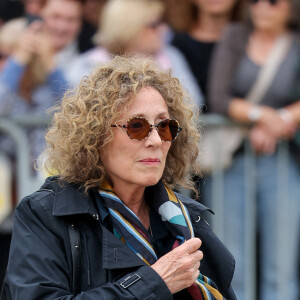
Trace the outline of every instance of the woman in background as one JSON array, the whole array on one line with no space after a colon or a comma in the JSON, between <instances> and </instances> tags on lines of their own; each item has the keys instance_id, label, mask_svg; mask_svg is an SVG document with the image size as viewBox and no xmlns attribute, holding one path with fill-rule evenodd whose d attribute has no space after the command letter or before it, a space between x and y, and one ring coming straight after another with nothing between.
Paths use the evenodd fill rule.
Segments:
<instances>
[{"instance_id":1,"label":"woman in background","mask_svg":"<svg viewBox=\"0 0 300 300\"><path fill-rule=\"evenodd\" d=\"M43 31L43 24L39 21L35 21L28 26L27 20L24 17L7 22L1 29L0 36L0 51L5 53L6 58L2 65L0 72L0 115L7 117L30 115L39 115L43 114L60 99L64 91L67 89L68 85L64 75L61 69L57 67L54 61L54 50L49 36ZM33 159L37 159L38 156L42 151L45 145L42 128L28 130L28 137L31 141L31 154ZM11 154L15 153L11 143L7 139L3 139L1 145Z\"/></svg>"},{"instance_id":2,"label":"woman in background","mask_svg":"<svg viewBox=\"0 0 300 300\"><path fill-rule=\"evenodd\" d=\"M207 84L209 73L209 68L214 47L220 39L225 28L230 21L240 21L244 13L244 0L225 0L221 1L207 0L164 0L166 7L165 14L168 22L175 32L171 42L185 57L204 96L206 105L203 109L203 112L209 112L209 105L206 98L207 92Z\"/></svg>"},{"instance_id":3,"label":"woman in background","mask_svg":"<svg viewBox=\"0 0 300 300\"><path fill-rule=\"evenodd\" d=\"M157 0L112 0L107 2L103 8L99 23L99 30L95 37L97 47L83 55L79 61L74 67L73 71L74 77L74 83L77 84L83 75L87 75L98 64L110 60L113 55L125 55L129 56L133 55L153 57L164 69L171 69L174 76L178 77L191 95L194 102L197 106L201 105L203 101L202 93L195 80L185 59L176 48L166 44L165 39L166 28L162 20L164 9L163 4Z\"/></svg>"},{"instance_id":4,"label":"woman in background","mask_svg":"<svg viewBox=\"0 0 300 300\"><path fill-rule=\"evenodd\" d=\"M287 299L294 300L298 299L299 287L297 263L300 211L300 170L293 155L289 155L285 168L281 166L278 145L281 140L291 141L300 123L300 94L295 93L300 81L299 63L300 51L300 38L298 34L299 2L292 0L255 0L249 2L251 24L244 25L238 24L229 27L218 47L212 65L209 99L212 111L223 114L236 121L252 126L248 137L256 156L255 196L260 239L259 258L259 271L261 275L259 286L260 297L264 300ZM244 221L247 213L245 206L247 189L246 180L247 169L245 168L246 156L243 145L233 155L233 164L224 173L224 217L223 227L225 232L224 241L232 249L237 260L237 268L234 284L238 299L245 300L245 247L241 241L245 235ZM274 49L283 38L287 47L268 88L258 103L248 101L247 97L261 70L265 65ZM205 189L210 190L209 181ZM285 192L282 196L282 187L285 187ZM285 241L278 239L287 236ZM284 287L283 291L279 286Z\"/></svg>"}]
</instances>

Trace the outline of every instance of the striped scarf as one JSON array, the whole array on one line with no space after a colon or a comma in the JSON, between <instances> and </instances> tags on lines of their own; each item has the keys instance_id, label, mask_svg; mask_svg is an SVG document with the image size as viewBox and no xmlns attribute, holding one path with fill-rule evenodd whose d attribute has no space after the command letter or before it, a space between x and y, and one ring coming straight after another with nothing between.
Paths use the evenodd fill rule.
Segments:
<instances>
[{"instance_id":1,"label":"striped scarf","mask_svg":"<svg viewBox=\"0 0 300 300\"><path fill-rule=\"evenodd\" d=\"M108 183L104 183L99 190L99 193L112 218L114 235L118 238L141 259L148 265L154 264L158 259L154 249L150 242L151 240L148 230L143 225L137 216L118 197L114 192L112 188ZM151 205L160 216L164 224L176 240L172 248L177 247L190 238L194 237L194 232L188 211L183 204L170 189L159 182L155 187L155 196L151 201ZM224 299L217 289L216 285L207 277L201 274L191 287L186 288L194 300L219 300Z\"/></svg>"}]
</instances>

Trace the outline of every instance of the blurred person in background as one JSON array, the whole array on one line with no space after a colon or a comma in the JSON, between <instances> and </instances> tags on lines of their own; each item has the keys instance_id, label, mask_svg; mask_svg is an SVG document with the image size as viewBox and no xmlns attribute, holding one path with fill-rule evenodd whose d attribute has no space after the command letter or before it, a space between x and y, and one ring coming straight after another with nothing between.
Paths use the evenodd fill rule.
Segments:
<instances>
[{"instance_id":1,"label":"blurred person in background","mask_svg":"<svg viewBox=\"0 0 300 300\"><path fill-rule=\"evenodd\" d=\"M43 114L62 96L62 92L67 89L68 84L62 71L54 64L54 51L48 37L43 30L43 24L38 21L31 24L27 27L27 20L24 18L9 21L1 28L0 39L0 49L7 52L5 61L0 72L0 115L10 117L18 115L30 114L34 114L38 115ZM32 139L38 141L31 144L33 145L32 157L36 158L41 151L43 143L41 143L43 133L34 131L30 134ZM9 153L15 153L10 143L1 143Z\"/></svg>"},{"instance_id":2,"label":"blurred person in background","mask_svg":"<svg viewBox=\"0 0 300 300\"><path fill-rule=\"evenodd\" d=\"M1 31L1 35L0 50L4 58L1 62L0 79L0 116L11 117L30 115L35 115L38 117L46 113L46 110L59 101L64 91L68 88L67 73L69 65L78 55L75 44L75 41L80 28L81 20L81 2L73 0L49 0L44 4L41 14L44 20L35 20L32 22L25 18L13 20L2 26ZM35 160L43 149L45 144L43 131L43 127L27 128L28 140L29 138L31 159ZM14 161L15 151L13 140L11 138L2 136L1 141L1 149L7 153L10 158Z\"/></svg>"},{"instance_id":3,"label":"blurred person in background","mask_svg":"<svg viewBox=\"0 0 300 300\"><path fill-rule=\"evenodd\" d=\"M76 41L79 30L78 27L79 25L81 28L80 19L85 11L83 4L93 0L73 0L61 2L56 0L18 0L21 1L24 7L24 16L27 20L29 24L36 20L43 20L47 23L48 30L51 34L55 43L57 42L57 47L56 51L61 51L65 46L69 46L70 42L74 43ZM62 46L58 40L60 35L65 41ZM83 10L83 12L78 13L79 10Z\"/></svg>"},{"instance_id":4,"label":"blurred person in background","mask_svg":"<svg viewBox=\"0 0 300 300\"><path fill-rule=\"evenodd\" d=\"M209 92L209 103L212 112L220 113L235 121L251 125L248 137L256 156L255 164L256 172L255 180L256 192L257 220L259 224L259 270L260 278L259 285L260 299L265 300L287 299L292 300L298 299L299 285L297 268L300 210L300 170L293 155L289 155L285 169L279 161L278 145L281 140L292 141L295 132L299 126L300 116L300 93L294 93L300 82L299 62L300 54L300 38L298 34L299 4L298 0L250 0L249 4L250 14L250 22L246 25L236 24L229 27L217 48L215 55L213 59ZM245 247L242 242L245 235L244 221L246 216L245 205L247 189L246 184L246 156L243 144L234 153L232 165L224 173L224 222L223 227L225 232L224 239L225 243L233 252L237 260L234 284L238 299L245 300ZM247 101L247 96L258 77L260 71L283 38L286 42L286 49L271 82L259 103ZM283 299L279 294L279 279L286 288ZM277 239L287 234L288 243ZM211 187L208 179L205 189L209 191ZM279 192L284 186L286 193L284 196ZM289 231L280 234L284 227ZM280 200L285 208L279 205ZM279 270L284 271L279 275Z\"/></svg>"},{"instance_id":5,"label":"blurred person in background","mask_svg":"<svg viewBox=\"0 0 300 300\"><path fill-rule=\"evenodd\" d=\"M219 1L213 0L163 0L166 5L165 15L167 21L174 30L174 34L171 41L172 45L179 49L186 59L191 69L204 96L206 99L207 89L207 84L209 73L209 67L213 50L215 46L219 41L226 26L230 21L234 21L241 20L244 13L244 4L245 0L223 0ZM203 112L209 112L209 107L205 98L205 107L202 108Z\"/></svg>"},{"instance_id":6,"label":"blurred person in background","mask_svg":"<svg viewBox=\"0 0 300 300\"><path fill-rule=\"evenodd\" d=\"M196 80L198 86L201 90L203 95L203 104L199 108L202 113L210 113L210 108L207 99L207 88L209 77L209 71L212 54L224 31L229 22L234 21L242 20L245 13L245 0L187 0L183 1L179 0L163 0L166 6L165 17L173 32L170 42L175 47L183 54ZM199 195L202 203L210 205L205 198L203 191L203 187L204 183L203 179L195 176L194 181L198 184Z\"/></svg>"},{"instance_id":7,"label":"blurred person in background","mask_svg":"<svg viewBox=\"0 0 300 300\"><path fill-rule=\"evenodd\" d=\"M92 40L93 35L96 33L98 24L99 17L102 7L106 0L82 0L82 8L82 23L80 32L78 36L78 49L80 53L88 50L95 46ZM23 3L24 9L24 17L28 19L29 23L37 19L41 19L43 12L43 8L48 0L19 0ZM60 25L56 24L61 27L61 23Z\"/></svg>"},{"instance_id":8,"label":"blurred person in background","mask_svg":"<svg viewBox=\"0 0 300 300\"><path fill-rule=\"evenodd\" d=\"M93 37L96 33L98 29L98 24L102 9L107 0L84 0L83 5L83 21L80 34L79 33L78 41L78 45L80 53L82 53L96 46L93 40Z\"/></svg>"},{"instance_id":9,"label":"blurred person in background","mask_svg":"<svg viewBox=\"0 0 300 300\"><path fill-rule=\"evenodd\" d=\"M10 21L2 31L2 38L0 46L1 51L5 51L6 60L0 72L0 115L10 116L29 114L42 114L57 101L59 101L63 93L68 88L67 71L78 55L76 48L76 38L80 29L81 19L81 2L74 0L48 0L45 4L41 12L42 20L36 20L28 24L28 20L24 18ZM40 142L43 138L40 130L40 134L35 133L31 137L38 140L39 142L32 144L33 148L32 156L36 159L44 144Z\"/></svg>"},{"instance_id":10,"label":"blurred person in background","mask_svg":"<svg viewBox=\"0 0 300 300\"><path fill-rule=\"evenodd\" d=\"M21 0L24 6L24 11L26 16L40 16L43 7L47 0Z\"/></svg>"},{"instance_id":11,"label":"blurred person in background","mask_svg":"<svg viewBox=\"0 0 300 300\"><path fill-rule=\"evenodd\" d=\"M65 72L66 77L68 77L68 70L77 59L79 54L77 38L81 28L82 20L82 0L47 0L41 12L41 16L45 32L48 33L49 41L52 45L53 51L54 63Z\"/></svg>"},{"instance_id":12,"label":"blurred person in background","mask_svg":"<svg viewBox=\"0 0 300 300\"><path fill-rule=\"evenodd\" d=\"M191 95L194 102L199 106L202 102L202 94L184 58L176 48L166 44L164 40L166 29L162 19L164 8L163 4L159 1L155 0L111 0L106 3L103 9L99 24L99 30L95 37L97 47L82 55L78 62L72 70L72 73L74 77L73 82L78 83L82 76L87 74L100 63L108 61L115 55L129 55L151 56L165 69L171 69L174 75L180 79Z\"/></svg>"}]
</instances>

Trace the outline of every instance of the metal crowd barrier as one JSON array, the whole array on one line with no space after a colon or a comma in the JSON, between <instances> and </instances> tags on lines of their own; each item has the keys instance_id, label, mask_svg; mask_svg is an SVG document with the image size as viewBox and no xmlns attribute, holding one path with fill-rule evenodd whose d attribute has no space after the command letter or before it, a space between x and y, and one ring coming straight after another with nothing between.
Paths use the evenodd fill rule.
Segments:
<instances>
[{"instance_id":1,"label":"metal crowd barrier","mask_svg":"<svg viewBox=\"0 0 300 300\"><path fill-rule=\"evenodd\" d=\"M245 255L245 300L253 300L257 298L257 257L256 253L257 247L257 232L256 187L256 170L255 163L256 157L251 148L250 142L247 139L244 143L246 155L245 167L247 171L245 179L246 183L245 218L245 226L246 230L244 239ZM277 202L279 206L275 209L278 211L277 218L277 226L279 226L278 244L273 246L277 248L277 259L279 267L276 274L277 278L278 294L276 299L285 299L288 294L288 279L283 276L285 268L285 263L281 253L282 245L289 245L289 238L287 224L283 213L286 209L285 199L288 194L288 181L289 145L284 141L278 144L278 169L280 170L278 182L283 183L278 186ZM224 197L224 184L223 180L224 172L218 165L215 165L210 175L212 178L212 185L211 198L209 204L216 214L211 224L213 230L222 241L226 243L224 235L224 218L229 216L224 216L224 206L226 203ZM211 115L204 118L204 128L214 127L235 126L239 125L219 115ZM221 147L220 141L217 137L214 142L215 144L215 151L214 156L218 158Z\"/></svg>"},{"instance_id":2,"label":"metal crowd barrier","mask_svg":"<svg viewBox=\"0 0 300 300\"><path fill-rule=\"evenodd\" d=\"M41 181L32 171L33 167L33 162L30 155L30 146L27 134L26 133L26 128L35 126L40 127L44 127L46 128L49 122L49 118L45 116L23 116L11 118L0 118L0 131L5 134L9 136L13 139L16 144L16 160L17 198L18 202L25 196L31 193L38 188Z\"/></svg>"},{"instance_id":3,"label":"metal crowd barrier","mask_svg":"<svg viewBox=\"0 0 300 300\"><path fill-rule=\"evenodd\" d=\"M17 196L18 200L31 193L39 187L41 180L37 178L32 171L32 162L30 156L30 147L26 132L26 128L36 126L46 128L49 123L49 118L42 116L23 116L16 118L0 118L0 131L3 132L13 138L16 144L17 182ZM255 166L254 162L255 158L251 150L249 143L246 143L247 163L247 195L246 208L247 212L245 221L247 230L244 242L247 253L245 258L246 264L246 300L251 300L256 299L256 232L256 215L255 192L255 184L253 179L255 175ZM223 194L223 171L216 166L211 175L213 179L212 197L210 206L217 214L212 225L213 229L222 241L224 237L223 230L223 221L224 215L217 212L223 212L224 199ZM204 131L206 127L216 126L234 126L237 125L227 119L218 115L202 116L204 127ZM283 143L280 147L279 152L282 169L282 182L287 182L285 176L287 176L285 171L288 157L288 151L287 144ZM282 243L286 242L287 236L282 229L280 239ZM284 296L284 282L280 277L278 281L282 288L282 292ZM287 187L283 185L280 191L280 195L285 195ZM216 149L219 149L218 140L216 140ZM285 296L277 298L283 300ZM279 204L284 208L284 203ZM278 261L283 261L279 256ZM280 269L277 274L281 274ZM281 200L285 197L279 197Z\"/></svg>"}]
</instances>

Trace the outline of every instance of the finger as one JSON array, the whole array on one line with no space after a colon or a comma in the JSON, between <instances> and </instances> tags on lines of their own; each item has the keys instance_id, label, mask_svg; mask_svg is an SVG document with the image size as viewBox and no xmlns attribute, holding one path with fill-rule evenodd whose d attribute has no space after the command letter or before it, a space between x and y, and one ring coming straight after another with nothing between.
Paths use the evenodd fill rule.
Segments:
<instances>
[{"instance_id":1,"label":"finger","mask_svg":"<svg viewBox=\"0 0 300 300\"><path fill-rule=\"evenodd\" d=\"M256 140L253 138L250 139L251 147L252 151L254 152L258 151L257 150Z\"/></svg>"},{"instance_id":2,"label":"finger","mask_svg":"<svg viewBox=\"0 0 300 300\"><path fill-rule=\"evenodd\" d=\"M251 141L251 145L253 152L258 153L260 151L260 147L261 143L260 140L256 137L258 136L253 136L250 141Z\"/></svg>"},{"instance_id":3,"label":"finger","mask_svg":"<svg viewBox=\"0 0 300 300\"><path fill-rule=\"evenodd\" d=\"M260 143L256 143L255 148L255 152L258 156L259 155L262 153L263 149L262 144Z\"/></svg>"},{"instance_id":4,"label":"finger","mask_svg":"<svg viewBox=\"0 0 300 300\"><path fill-rule=\"evenodd\" d=\"M199 277L200 273L199 267L195 272L194 277L194 281Z\"/></svg>"},{"instance_id":5,"label":"finger","mask_svg":"<svg viewBox=\"0 0 300 300\"><path fill-rule=\"evenodd\" d=\"M202 243L200 239L198 238L192 238L190 239L180 246L182 250L189 254L193 253L200 248L200 247Z\"/></svg>"},{"instance_id":6,"label":"finger","mask_svg":"<svg viewBox=\"0 0 300 300\"><path fill-rule=\"evenodd\" d=\"M196 270L200 268L200 261L198 261L200 260L196 261L194 265L194 269Z\"/></svg>"},{"instance_id":7,"label":"finger","mask_svg":"<svg viewBox=\"0 0 300 300\"><path fill-rule=\"evenodd\" d=\"M297 127L295 126L293 125L295 124L287 124L286 129L286 138L291 138L296 132L297 131Z\"/></svg>"},{"instance_id":8,"label":"finger","mask_svg":"<svg viewBox=\"0 0 300 300\"><path fill-rule=\"evenodd\" d=\"M264 149L263 150L265 154L272 155L275 151L276 146L276 142L272 141L268 141L264 146Z\"/></svg>"},{"instance_id":9,"label":"finger","mask_svg":"<svg viewBox=\"0 0 300 300\"><path fill-rule=\"evenodd\" d=\"M189 255L196 261L199 261L203 259L203 252L199 250L197 250L193 253Z\"/></svg>"}]
</instances>

